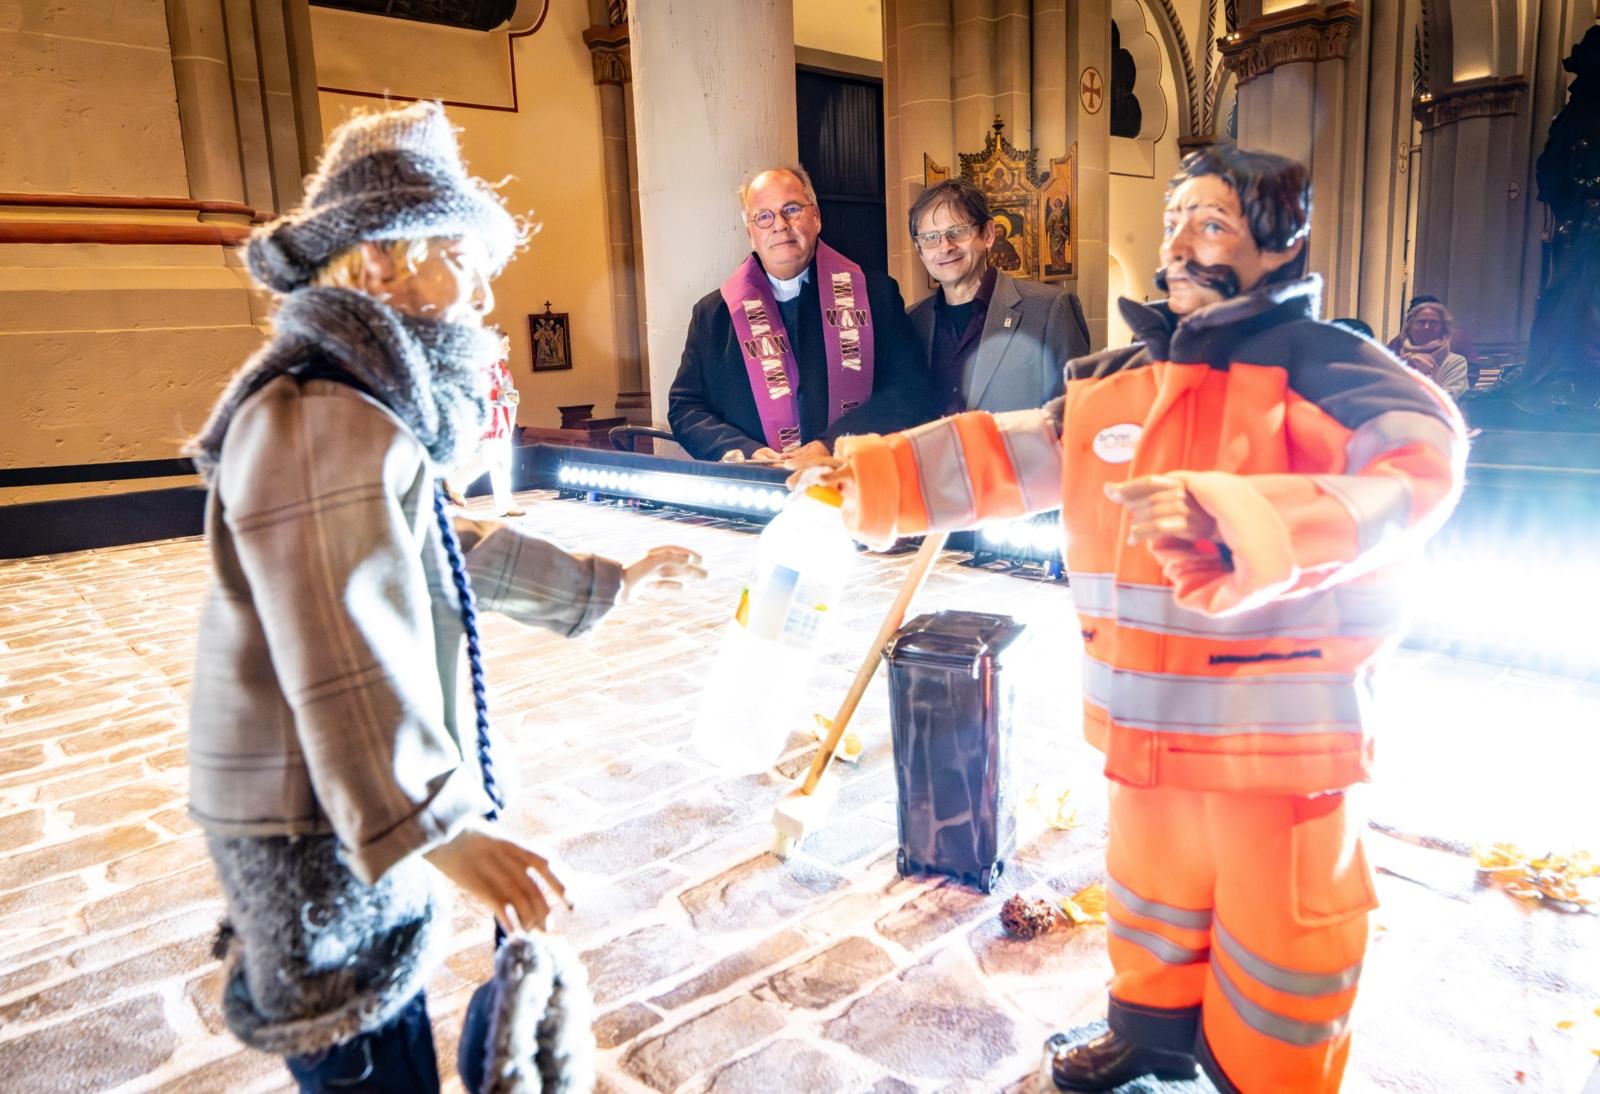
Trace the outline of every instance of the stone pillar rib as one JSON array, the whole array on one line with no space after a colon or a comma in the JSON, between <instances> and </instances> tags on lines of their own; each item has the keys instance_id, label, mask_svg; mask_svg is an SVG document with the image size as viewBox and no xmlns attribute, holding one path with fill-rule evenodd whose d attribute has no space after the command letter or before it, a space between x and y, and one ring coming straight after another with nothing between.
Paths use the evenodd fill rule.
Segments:
<instances>
[{"instance_id":1,"label":"stone pillar rib","mask_svg":"<svg viewBox=\"0 0 1600 1094\"><path fill-rule=\"evenodd\" d=\"M1110 109L1104 105L1093 115L1085 109L1079 89L1083 71L1092 66L1102 75L1102 86L1108 86L1110 69L1110 13L1108 0L1072 0L1067 13L1067 144L1078 143L1077 215L1078 219L1077 279L1064 287L1077 292L1089 323L1091 348L1102 349L1106 345L1110 301L1108 297L1109 248L1108 243Z\"/></svg>"},{"instance_id":2,"label":"stone pillar rib","mask_svg":"<svg viewBox=\"0 0 1600 1094\"><path fill-rule=\"evenodd\" d=\"M681 357L693 303L720 284L749 250L734 191L748 172L797 158L792 0L657 0L629 6L629 31L634 80L643 247L650 259L644 278L653 416L665 421L667 393Z\"/></svg>"},{"instance_id":3,"label":"stone pillar rib","mask_svg":"<svg viewBox=\"0 0 1600 1094\"><path fill-rule=\"evenodd\" d=\"M246 202L259 209L275 209L271 151L261 69L267 54L258 48L255 5L251 0L222 0L232 92L231 98L238 141Z\"/></svg>"},{"instance_id":4,"label":"stone pillar rib","mask_svg":"<svg viewBox=\"0 0 1600 1094\"><path fill-rule=\"evenodd\" d=\"M979 148L993 122L996 111L996 0L954 0L952 73L953 121L957 148Z\"/></svg>"},{"instance_id":5,"label":"stone pillar rib","mask_svg":"<svg viewBox=\"0 0 1600 1094\"><path fill-rule=\"evenodd\" d=\"M1066 0L1034 0L1032 19L1032 138L1042 164L1065 155L1068 147L1066 132L1069 85L1067 61Z\"/></svg>"},{"instance_id":6,"label":"stone pillar rib","mask_svg":"<svg viewBox=\"0 0 1600 1094\"><path fill-rule=\"evenodd\" d=\"M1029 0L1000 0L995 37L995 111L1005 119L1012 143L1019 147L1033 147L1032 71L1033 48L1031 37L1031 16Z\"/></svg>"},{"instance_id":7,"label":"stone pillar rib","mask_svg":"<svg viewBox=\"0 0 1600 1094\"><path fill-rule=\"evenodd\" d=\"M893 84L898 117L898 158L888 166L891 209L898 209L897 223L891 226L891 269L908 304L929 294L927 275L905 232L905 211L924 188L925 156L957 173L960 169L952 123L953 35L950 0L895 0L895 22L888 26L888 37L894 41Z\"/></svg>"},{"instance_id":8,"label":"stone pillar rib","mask_svg":"<svg viewBox=\"0 0 1600 1094\"><path fill-rule=\"evenodd\" d=\"M586 31L583 37L590 50L600 104L603 163L612 295L612 316L619 393L639 393L648 389L640 355L640 323L638 303L635 214L634 157L628 114L628 101L631 94L630 52L626 25L599 24Z\"/></svg>"},{"instance_id":9,"label":"stone pillar rib","mask_svg":"<svg viewBox=\"0 0 1600 1094\"><path fill-rule=\"evenodd\" d=\"M246 203L246 193L234 107L225 18L220 0L165 0L181 129L191 198Z\"/></svg>"},{"instance_id":10,"label":"stone pillar rib","mask_svg":"<svg viewBox=\"0 0 1600 1094\"><path fill-rule=\"evenodd\" d=\"M300 166L293 64L290 54L284 0L253 0L255 38L259 52L261 108L265 118L269 168L272 185L272 208L287 209L298 199L303 172Z\"/></svg>"}]
</instances>

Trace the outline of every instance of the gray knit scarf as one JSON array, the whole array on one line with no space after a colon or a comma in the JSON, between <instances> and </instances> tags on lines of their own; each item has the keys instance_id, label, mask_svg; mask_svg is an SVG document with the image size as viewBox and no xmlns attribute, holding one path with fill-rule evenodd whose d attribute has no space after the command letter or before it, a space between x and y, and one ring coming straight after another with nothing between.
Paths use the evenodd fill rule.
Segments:
<instances>
[{"instance_id":1,"label":"gray knit scarf","mask_svg":"<svg viewBox=\"0 0 1600 1094\"><path fill-rule=\"evenodd\" d=\"M208 485L214 477L226 431L236 410L253 394L276 376L293 373L320 357L355 380L407 425L441 469L450 469L475 446L487 426L487 371L500 350L497 335L476 324L454 323L408 316L363 293L342 288L310 287L286 295L274 318L274 336L238 370L210 414L207 423L185 448Z\"/></svg>"}]
</instances>

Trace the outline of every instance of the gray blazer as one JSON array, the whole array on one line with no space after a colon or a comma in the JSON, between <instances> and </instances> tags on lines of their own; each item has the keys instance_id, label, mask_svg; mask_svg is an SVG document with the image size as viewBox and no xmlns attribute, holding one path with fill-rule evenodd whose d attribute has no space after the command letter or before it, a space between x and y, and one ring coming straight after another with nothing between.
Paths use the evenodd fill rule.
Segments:
<instances>
[{"instance_id":1,"label":"gray blazer","mask_svg":"<svg viewBox=\"0 0 1600 1094\"><path fill-rule=\"evenodd\" d=\"M961 389L966 408L995 412L1036 408L1063 393L1065 361L1089 353L1088 328L1082 307L1075 294L998 272L977 349L963 375ZM938 292L907 310L921 347L922 359L931 370Z\"/></svg>"}]
</instances>

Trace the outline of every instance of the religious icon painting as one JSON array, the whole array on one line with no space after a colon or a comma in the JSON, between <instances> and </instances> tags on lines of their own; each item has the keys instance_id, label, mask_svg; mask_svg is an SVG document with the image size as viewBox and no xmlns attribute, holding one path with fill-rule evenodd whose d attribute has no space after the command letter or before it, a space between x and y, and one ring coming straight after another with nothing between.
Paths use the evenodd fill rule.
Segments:
<instances>
[{"instance_id":1,"label":"religious icon painting","mask_svg":"<svg viewBox=\"0 0 1600 1094\"><path fill-rule=\"evenodd\" d=\"M991 204L996 229L995 241L989 252L989 265L1018 277L1031 279L1034 275L1028 245L1031 212L1020 203Z\"/></svg>"},{"instance_id":2,"label":"religious icon painting","mask_svg":"<svg viewBox=\"0 0 1600 1094\"><path fill-rule=\"evenodd\" d=\"M568 313L552 313L550 301L546 301L544 313L529 315L530 338L532 349L532 368L534 372L572 369Z\"/></svg>"},{"instance_id":3,"label":"religious icon painting","mask_svg":"<svg viewBox=\"0 0 1600 1094\"><path fill-rule=\"evenodd\" d=\"M1052 223L1050 206L1044 201L1044 188L1051 178L1037 171L1037 149L1017 149L1003 136L1004 122L998 115L985 138L983 151L960 154L960 177L972 182L987 197L996 225L996 240L989 253L990 265L1022 279L1063 280L1073 275L1070 214L1072 210L1072 152L1066 158L1067 168L1058 173L1067 180ZM950 177L950 171L924 153L924 185L930 185ZM1069 234L1052 255L1047 246L1053 222L1058 233L1064 227Z\"/></svg>"},{"instance_id":4,"label":"religious icon painting","mask_svg":"<svg viewBox=\"0 0 1600 1094\"><path fill-rule=\"evenodd\" d=\"M1048 282L1071 279L1075 276L1076 224L1075 193L1076 143L1066 156L1050 160L1051 172L1040 194L1040 214L1042 221L1042 255L1040 280Z\"/></svg>"}]
</instances>

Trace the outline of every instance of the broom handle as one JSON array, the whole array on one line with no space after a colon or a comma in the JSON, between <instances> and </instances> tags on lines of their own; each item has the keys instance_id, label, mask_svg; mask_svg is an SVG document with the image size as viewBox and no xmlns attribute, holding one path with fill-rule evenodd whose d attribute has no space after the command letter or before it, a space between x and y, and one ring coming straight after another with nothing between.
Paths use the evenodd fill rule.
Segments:
<instances>
[{"instance_id":1,"label":"broom handle","mask_svg":"<svg viewBox=\"0 0 1600 1094\"><path fill-rule=\"evenodd\" d=\"M947 539L946 532L933 532L926 535L900 588L840 707L800 789L801 794L812 794L828 765L858 704L875 674L885 646L902 624L911 602L924 583L926 577Z\"/></svg>"}]
</instances>

